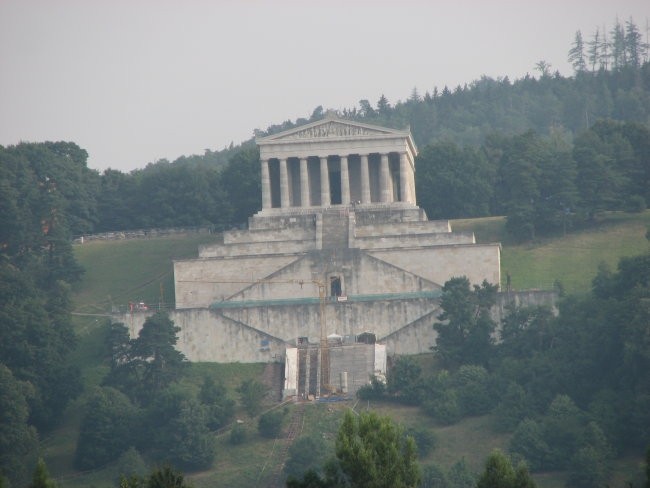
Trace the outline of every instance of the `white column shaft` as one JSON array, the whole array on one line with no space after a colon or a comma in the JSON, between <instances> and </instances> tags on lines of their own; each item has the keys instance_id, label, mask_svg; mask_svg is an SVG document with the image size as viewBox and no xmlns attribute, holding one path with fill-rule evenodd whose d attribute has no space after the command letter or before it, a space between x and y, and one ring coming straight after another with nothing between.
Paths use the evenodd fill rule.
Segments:
<instances>
[{"instance_id":1,"label":"white column shaft","mask_svg":"<svg viewBox=\"0 0 650 488\"><path fill-rule=\"evenodd\" d=\"M410 201L413 205L417 205L416 193L415 180L415 171L413 167L409 172L409 176L410 196Z\"/></svg>"},{"instance_id":2,"label":"white column shaft","mask_svg":"<svg viewBox=\"0 0 650 488\"><path fill-rule=\"evenodd\" d=\"M300 187L301 203L301 207L309 207L310 205L309 191L308 172L307 158L300 158Z\"/></svg>"},{"instance_id":3,"label":"white column shaft","mask_svg":"<svg viewBox=\"0 0 650 488\"><path fill-rule=\"evenodd\" d=\"M366 204L371 203L369 176L369 169L368 156L369 155L365 154L360 155L361 163L361 203Z\"/></svg>"},{"instance_id":4,"label":"white column shaft","mask_svg":"<svg viewBox=\"0 0 650 488\"><path fill-rule=\"evenodd\" d=\"M341 203L344 205L350 205L350 182L349 178L348 157L346 156L340 156L340 165L341 187Z\"/></svg>"},{"instance_id":5,"label":"white column shaft","mask_svg":"<svg viewBox=\"0 0 650 488\"><path fill-rule=\"evenodd\" d=\"M381 202L385 203L390 202L389 179L389 163L388 154L381 154L380 184L381 192Z\"/></svg>"},{"instance_id":6,"label":"white column shaft","mask_svg":"<svg viewBox=\"0 0 650 488\"><path fill-rule=\"evenodd\" d=\"M328 162L327 157L321 157L320 160L321 200L321 207L330 206L331 202L330 197L330 190L329 179Z\"/></svg>"},{"instance_id":7,"label":"white column shaft","mask_svg":"<svg viewBox=\"0 0 650 488\"><path fill-rule=\"evenodd\" d=\"M285 208L290 206L289 191L288 175L287 166L287 159L280 159L280 178L281 200L281 207Z\"/></svg>"},{"instance_id":8,"label":"white column shaft","mask_svg":"<svg viewBox=\"0 0 650 488\"><path fill-rule=\"evenodd\" d=\"M261 160L261 175L262 197L262 208L267 209L272 207L271 194L271 187L269 169L269 164L268 160Z\"/></svg>"},{"instance_id":9,"label":"white column shaft","mask_svg":"<svg viewBox=\"0 0 650 488\"><path fill-rule=\"evenodd\" d=\"M400 201L405 202L410 202L409 187L409 182L410 178L408 172L410 166L408 162L406 153L400 153Z\"/></svg>"}]
</instances>

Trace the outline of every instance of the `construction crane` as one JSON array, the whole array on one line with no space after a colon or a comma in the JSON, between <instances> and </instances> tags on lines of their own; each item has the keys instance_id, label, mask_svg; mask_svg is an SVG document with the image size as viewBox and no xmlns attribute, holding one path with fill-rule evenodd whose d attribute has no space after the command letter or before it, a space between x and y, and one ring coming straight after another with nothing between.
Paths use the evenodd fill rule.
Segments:
<instances>
[{"instance_id":1,"label":"construction crane","mask_svg":"<svg viewBox=\"0 0 650 488\"><path fill-rule=\"evenodd\" d=\"M301 288L306 284L312 284L318 287L319 301L320 350L320 386L321 396L324 392L331 393L333 389L330 383L330 364L329 347L327 335L325 299L327 294L326 281L311 278L306 280L301 279L281 280L266 279L250 280L179 280L178 283L204 283L227 284L271 284L275 283L280 284L298 284Z\"/></svg>"}]
</instances>

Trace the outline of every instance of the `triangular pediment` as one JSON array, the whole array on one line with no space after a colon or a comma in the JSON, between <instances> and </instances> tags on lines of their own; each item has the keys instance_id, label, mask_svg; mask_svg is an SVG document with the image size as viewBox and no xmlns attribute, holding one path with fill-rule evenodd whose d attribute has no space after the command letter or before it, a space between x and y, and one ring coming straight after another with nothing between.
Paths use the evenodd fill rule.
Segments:
<instances>
[{"instance_id":1,"label":"triangular pediment","mask_svg":"<svg viewBox=\"0 0 650 488\"><path fill-rule=\"evenodd\" d=\"M328 116L321 120L262 138L257 140L258 144L270 143L281 141L300 141L330 139L361 138L367 138L391 136L396 136L409 137L409 131L398 130L341 119L337 117Z\"/></svg>"}]
</instances>

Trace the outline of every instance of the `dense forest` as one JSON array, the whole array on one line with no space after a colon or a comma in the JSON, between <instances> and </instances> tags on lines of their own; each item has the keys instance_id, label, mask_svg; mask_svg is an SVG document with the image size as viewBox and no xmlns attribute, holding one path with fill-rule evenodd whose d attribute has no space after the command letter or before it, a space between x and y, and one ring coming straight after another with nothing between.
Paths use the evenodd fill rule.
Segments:
<instances>
[{"instance_id":1,"label":"dense forest","mask_svg":"<svg viewBox=\"0 0 650 488\"><path fill-rule=\"evenodd\" d=\"M606 34L598 31L585 43L579 31L569 53L576 73L565 78L540 60L537 75L517 80L482 78L467 85L418 94L392 104L383 95L374 106L366 100L339 115L367 123L410 128L421 151L416 161L418 202L432 219L505 215L511 238L524 241L590 224L605 210L643 211L650 202L650 71L647 48L632 20ZM569 470L572 486L594 486L606 480L608 460L628 449L640 450L650 440L650 342L650 262L647 254L622 261L617 271L601 268L588 297L563 297L558 318L545 308L513 309L502 324L494 324L487 313L496 289L489 284L473 289L461 278L445 283L442 322L435 325L441 338L435 352L440 369L428 373L407 358L397 361L385 387L376 382L362 394L417 405L443 425L467 416L493 412L498 429L512 433L511 454L527 461L532 470ZM82 392L81 372L70 364L76 341L71 322L71 292L84 272L74 259L71 243L73 236L105 231L174 226L212 226L218 229L240 224L261 207L258 153L252 140L220 151L154 163L128 173L110 169L100 173L87 167L87 152L72 142L22 143L0 148L0 479L23 487L37 461L39 437L55 428L67 405ZM79 436L76 463L79 469L92 468L144 448L154 460L171 451L178 465L191 470L210 465L214 455L208 435L232 416L232 405L220 386L206 382L197 398L185 399L173 386L183 371L183 357L175 353L176 327L160 314L150 320L138 338L131 339L118 324L108 334L109 374L91 395ZM325 111L319 106L310 117L256 131L261 136L320 119ZM243 397L259 395L259 384L241 385ZM492 333L498 326L501 340L495 344ZM433 465L424 475L442 471Z\"/></svg>"}]
</instances>

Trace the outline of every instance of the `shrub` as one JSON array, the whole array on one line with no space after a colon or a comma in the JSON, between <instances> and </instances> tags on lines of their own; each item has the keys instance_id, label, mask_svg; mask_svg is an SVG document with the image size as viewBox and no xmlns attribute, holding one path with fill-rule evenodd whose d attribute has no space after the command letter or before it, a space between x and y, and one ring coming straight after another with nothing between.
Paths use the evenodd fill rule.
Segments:
<instances>
[{"instance_id":1,"label":"shrub","mask_svg":"<svg viewBox=\"0 0 650 488\"><path fill-rule=\"evenodd\" d=\"M243 444L246 440L248 436L248 431L243 424L235 424L231 430L229 440L230 444L234 445L238 445Z\"/></svg>"},{"instance_id":2,"label":"shrub","mask_svg":"<svg viewBox=\"0 0 650 488\"><path fill-rule=\"evenodd\" d=\"M262 415L259 420L258 427L259 433L263 436L269 438L277 438L282 430L284 418L284 412L280 410L273 410Z\"/></svg>"}]
</instances>

